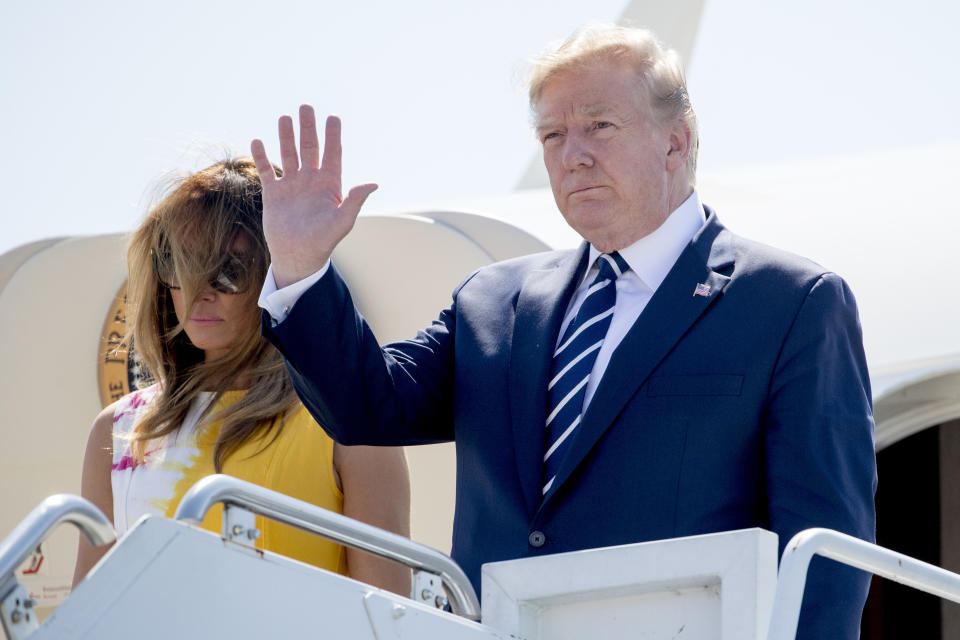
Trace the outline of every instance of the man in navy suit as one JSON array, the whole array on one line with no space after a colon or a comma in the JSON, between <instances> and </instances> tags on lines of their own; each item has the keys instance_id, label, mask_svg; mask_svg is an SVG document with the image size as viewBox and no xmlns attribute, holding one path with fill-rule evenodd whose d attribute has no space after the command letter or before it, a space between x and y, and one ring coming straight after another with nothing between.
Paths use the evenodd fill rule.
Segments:
<instances>
[{"instance_id":1,"label":"man in navy suit","mask_svg":"<svg viewBox=\"0 0 960 640\"><path fill-rule=\"evenodd\" d=\"M466 278L436 322L411 340L380 347L329 259L375 185L358 186L340 198L340 123L328 118L322 164L313 110L301 106L299 155L290 117L279 120L283 178L276 178L258 139L251 148L263 181L265 231L274 261L261 297L265 333L285 356L299 394L319 422L342 444L402 445L456 440L457 495L452 554L477 586L483 562L757 526L777 532L782 547L798 530L819 525L873 540L875 471L871 398L855 300L843 280L811 262L733 235L701 202L694 188L697 131L681 67L647 31L608 27L582 30L535 64L530 83L531 103L554 196L566 221L586 240L578 250L528 256L485 267ZM868 581L863 573L818 559L812 566L800 622L800 638L856 638Z\"/></svg>"}]
</instances>

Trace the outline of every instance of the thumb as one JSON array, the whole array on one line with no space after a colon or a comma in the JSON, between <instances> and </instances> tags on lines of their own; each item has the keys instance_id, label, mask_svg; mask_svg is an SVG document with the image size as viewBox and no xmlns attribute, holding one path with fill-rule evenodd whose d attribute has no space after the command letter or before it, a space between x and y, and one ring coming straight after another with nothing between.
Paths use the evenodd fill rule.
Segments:
<instances>
[{"instance_id":1,"label":"thumb","mask_svg":"<svg viewBox=\"0 0 960 640\"><path fill-rule=\"evenodd\" d=\"M355 217L371 193L377 190L378 185L374 183L368 183L352 187L346 198L341 203L340 208Z\"/></svg>"}]
</instances>

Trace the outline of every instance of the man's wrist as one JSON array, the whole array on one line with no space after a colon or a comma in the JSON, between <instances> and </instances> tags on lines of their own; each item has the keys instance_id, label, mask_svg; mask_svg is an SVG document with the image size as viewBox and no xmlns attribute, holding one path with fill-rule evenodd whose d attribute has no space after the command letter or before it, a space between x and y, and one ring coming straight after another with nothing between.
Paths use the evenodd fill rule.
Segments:
<instances>
[{"instance_id":1,"label":"man's wrist","mask_svg":"<svg viewBox=\"0 0 960 640\"><path fill-rule=\"evenodd\" d=\"M325 253L324 255L301 261L293 260L284 260L278 261L274 260L271 264L271 268L277 289L280 290L308 278L319 271L325 270L330 261L330 253Z\"/></svg>"}]
</instances>

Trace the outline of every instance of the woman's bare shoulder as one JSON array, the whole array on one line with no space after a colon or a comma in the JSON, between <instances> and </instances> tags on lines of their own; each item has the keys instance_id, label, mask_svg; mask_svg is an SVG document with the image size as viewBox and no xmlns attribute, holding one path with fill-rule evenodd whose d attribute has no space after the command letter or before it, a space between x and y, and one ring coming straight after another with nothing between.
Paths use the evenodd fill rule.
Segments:
<instances>
[{"instance_id":1,"label":"woman's bare shoulder","mask_svg":"<svg viewBox=\"0 0 960 640\"><path fill-rule=\"evenodd\" d=\"M93 422L88 439L88 451L92 445L99 449L105 448L112 449L112 441L114 421L115 415L118 407L123 401L122 399L105 407L96 417Z\"/></svg>"}]
</instances>

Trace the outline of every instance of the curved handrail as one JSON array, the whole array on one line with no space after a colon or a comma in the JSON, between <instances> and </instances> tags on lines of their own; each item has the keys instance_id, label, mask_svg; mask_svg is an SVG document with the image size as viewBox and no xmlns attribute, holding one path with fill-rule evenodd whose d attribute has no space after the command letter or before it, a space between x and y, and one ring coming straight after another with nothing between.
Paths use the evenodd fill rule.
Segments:
<instances>
[{"instance_id":1,"label":"curved handrail","mask_svg":"<svg viewBox=\"0 0 960 640\"><path fill-rule=\"evenodd\" d=\"M767 640L791 640L795 638L808 567L814 555L820 555L955 602L960 602L960 576L936 566L842 533L822 528L812 528L797 533L786 546L782 558Z\"/></svg>"},{"instance_id":2,"label":"curved handrail","mask_svg":"<svg viewBox=\"0 0 960 640\"><path fill-rule=\"evenodd\" d=\"M57 494L48 497L32 510L0 544L0 583L4 583L16 570L52 532L55 528L64 523L74 524L93 546L101 546L116 541L116 535L109 519L92 503L81 497L69 494Z\"/></svg>"},{"instance_id":3,"label":"curved handrail","mask_svg":"<svg viewBox=\"0 0 960 640\"><path fill-rule=\"evenodd\" d=\"M260 515L362 550L399 562L409 567L438 575L447 589L449 603L454 613L473 620L480 620L480 606L473 587L462 570L451 558L436 550L395 534L245 481L222 474L215 474L200 480L185 494L174 516L177 520L199 525L212 505L220 502L248 509Z\"/></svg>"}]
</instances>

